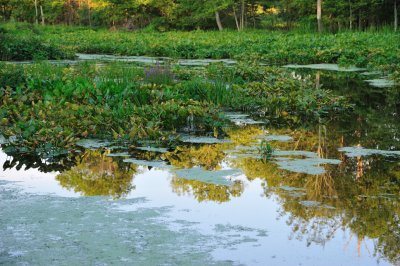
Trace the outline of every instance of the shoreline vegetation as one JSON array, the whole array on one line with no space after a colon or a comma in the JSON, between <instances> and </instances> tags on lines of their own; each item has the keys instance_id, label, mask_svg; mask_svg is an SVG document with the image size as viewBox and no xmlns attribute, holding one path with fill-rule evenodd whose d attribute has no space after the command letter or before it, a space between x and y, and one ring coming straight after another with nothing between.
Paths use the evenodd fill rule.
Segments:
<instances>
[{"instance_id":1,"label":"shoreline vegetation","mask_svg":"<svg viewBox=\"0 0 400 266\"><path fill-rule=\"evenodd\" d=\"M298 125L304 122L318 121L331 115L351 110L352 106L344 97L337 96L327 89L316 88L310 76L295 76L287 69L256 65L240 64L227 68L220 64L211 65L203 69L172 68L167 66L158 65L144 68L133 65L127 66L112 62L99 68L94 63L83 63L72 66L59 66L42 63L27 65L17 65L3 64L0 69L1 77L0 130L6 138L13 138L12 146L20 147L29 152L47 147L70 148L81 138L92 137L112 138L134 144L143 139L149 139L168 144L176 132L211 134L215 137L223 137L224 133L223 128L228 124L227 118L223 115L224 111L244 111L255 114L277 124Z\"/></svg>"},{"instance_id":2,"label":"shoreline vegetation","mask_svg":"<svg viewBox=\"0 0 400 266\"><path fill-rule=\"evenodd\" d=\"M115 31L104 29L94 29L82 27L60 26L43 26L21 23L2 23L0 27L0 42L1 60L6 61L61 59L74 59L76 53L147 56L195 59L219 59L258 60L270 65L327 63L333 63L345 66L351 65L379 69L390 69L400 65L400 34L387 31L379 31L328 33L323 34L256 30L250 30L241 32L231 31L196 31L186 32L180 31L162 32L151 32L141 31L129 32L121 30Z\"/></svg>"}]
</instances>

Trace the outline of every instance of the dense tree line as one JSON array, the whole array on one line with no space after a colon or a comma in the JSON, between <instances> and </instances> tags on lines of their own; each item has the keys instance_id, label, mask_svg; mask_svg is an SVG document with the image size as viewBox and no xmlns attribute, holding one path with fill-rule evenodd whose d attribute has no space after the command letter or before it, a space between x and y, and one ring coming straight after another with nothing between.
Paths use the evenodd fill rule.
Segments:
<instances>
[{"instance_id":1,"label":"dense tree line","mask_svg":"<svg viewBox=\"0 0 400 266\"><path fill-rule=\"evenodd\" d=\"M242 30L246 28L270 28L291 29L297 27L330 31L335 31L345 29L361 30L386 26L392 26L396 31L398 22L397 16L398 0L0 0L0 18L5 21L11 20L47 24L60 24L117 27L124 27L131 30L140 28L149 27L159 30L178 29L223 29L228 28Z\"/></svg>"}]
</instances>

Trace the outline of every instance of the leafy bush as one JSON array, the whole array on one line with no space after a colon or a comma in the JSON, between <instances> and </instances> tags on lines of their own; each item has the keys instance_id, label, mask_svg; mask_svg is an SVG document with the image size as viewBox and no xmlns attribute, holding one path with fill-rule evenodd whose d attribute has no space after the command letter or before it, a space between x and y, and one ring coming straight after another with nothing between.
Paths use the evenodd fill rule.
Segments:
<instances>
[{"instance_id":1,"label":"leafy bush","mask_svg":"<svg viewBox=\"0 0 400 266\"><path fill-rule=\"evenodd\" d=\"M17 61L30 60L56 59L73 58L74 54L67 49L58 47L57 45L48 43L41 36L29 34L25 35L20 35L9 33L0 33L0 60L13 60Z\"/></svg>"}]
</instances>

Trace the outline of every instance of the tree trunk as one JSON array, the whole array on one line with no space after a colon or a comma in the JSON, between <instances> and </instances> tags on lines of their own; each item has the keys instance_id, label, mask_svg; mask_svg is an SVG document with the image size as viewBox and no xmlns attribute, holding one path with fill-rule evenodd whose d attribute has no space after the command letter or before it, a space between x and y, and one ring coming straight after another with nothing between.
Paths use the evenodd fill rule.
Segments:
<instances>
[{"instance_id":1,"label":"tree trunk","mask_svg":"<svg viewBox=\"0 0 400 266\"><path fill-rule=\"evenodd\" d=\"M38 9L37 0L34 1L35 9L35 23L38 24Z\"/></svg>"},{"instance_id":2,"label":"tree trunk","mask_svg":"<svg viewBox=\"0 0 400 266\"><path fill-rule=\"evenodd\" d=\"M236 25L238 31L240 31L240 26L237 16L236 11L234 5L233 7L234 17Z\"/></svg>"},{"instance_id":3,"label":"tree trunk","mask_svg":"<svg viewBox=\"0 0 400 266\"><path fill-rule=\"evenodd\" d=\"M44 16L43 9L42 5L40 5L41 20L41 24L44 25L45 25L45 20Z\"/></svg>"},{"instance_id":4,"label":"tree trunk","mask_svg":"<svg viewBox=\"0 0 400 266\"><path fill-rule=\"evenodd\" d=\"M349 26L350 30L352 30L353 16L351 1L349 0Z\"/></svg>"},{"instance_id":5,"label":"tree trunk","mask_svg":"<svg viewBox=\"0 0 400 266\"><path fill-rule=\"evenodd\" d=\"M320 71L317 71L316 73L316 77L315 81L316 79L315 85L316 83L316 89L320 89L321 87L320 78L321 76Z\"/></svg>"},{"instance_id":6,"label":"tree trunk","mask_svg":"<svg viewBox=\"0 0 400 266\"><path fill-rule=\"evenodd\" d=\"M396 33L398 26L398 17L397 4L397 0L394 0L394 30Z\"/></svg>"},{"instance_id":7,"label":"tree trunk","mask_svg":"<svg viewBox=\"0 0 400 266\"><path fill-rule=\"evenodd\" d=\"M89 26L91 27L92 26L91 17L90 1L91 0L87 0L88 14Z\"/></svg>"},{"instance_id":8,"label":"tree trunk","mask_svg":"<svg viewBox=\"0 0 400 266\"><path fill-rule=\"evenodd\" d=\"M318 28L318 32L321 33L322 31L322 0L317 0L317 18Z\"/></svg>"},{"instance_id":9,"label":"tree trunk","mask_svg":"<svg viewBox=\"0 0 400 266\"><path fill-rule=\"evenodd\" d=\"M256 27L256 23L255 12L255 8L256 8L253 4L251 7L252 16L253 26L254 30Z\"/></svg>"},{"instance_id":10,"label":"tree trunk","mask_svg":"<svg viewBox=\"0 0 400 266\"><path fill-rule=\"evenodd\" d=\"M223 29L223 27L220 19L219 12L217 11L215 11L216 22L219 30L222 31Z\"/></svg>"},{"instance_id":11,"label":"tree trunk","mask_svg":"<svg viewBox=\"0 0 400 266\"><path fill-rule=\"evenodd\" d=\"M242 0L241 7L241 16L240 27L242 31L244 29L245 15L245 0Z\"/></svg>"}]
</instances>

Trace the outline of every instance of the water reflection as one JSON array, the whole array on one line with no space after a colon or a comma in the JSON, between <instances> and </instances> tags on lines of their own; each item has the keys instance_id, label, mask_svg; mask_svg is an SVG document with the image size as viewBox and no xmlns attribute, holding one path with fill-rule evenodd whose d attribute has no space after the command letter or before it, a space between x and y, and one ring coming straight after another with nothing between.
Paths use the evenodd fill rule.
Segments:
<instances>
[{"instance_id":1,"label":"water reflection","mask_svg":"<svg viewBox=\"0 0 400 266\"><path fill-rule=\"evenodd\" d=\"M29 154L24 153L20 153L8 152L9 155L3 165L3 171L10 169L22 170L36 169L41 172L46 173L57 171L61 172L69 169L76 164L76 157L72 154L60 156L50 159L46 159L41 156L42 155L29 153Z\"/></svg>"},{"instance_id":2,"label":"water reflection","mask_svg":"<svg viewBox=\"0 0 400 266\"><path fill-rule=\"evenodd\" d=\"M85 196L103 195L118 198L135 193L134 186L136 177L146 171L151 171L152 167L140 167L136 164L122 162L127 155L140 160L163 160L170 168L159 171L170 174L169 189L175 194L185 199L189 197L201 203L213 202L225 204L243 198L246 190L254 184L262 187L262 197L254 197L254 202L261 205L274 200L278 201L280 217L291 231L290 238L304 241L309 245L325 245L336 237L339 231L351 230L345 241L349 243L356 239L358 253L369 238L374 240L373 254L385 259L396 265L400 263L400 170L399 157L387 157L377 154L369 154L357 156L347 156L337 148L360 146L377 149L400 149L399 132L399 117L392 115L398 113L398 106L392 103L390 94L380 93L371 97L376 92L370 91L363 96L363 90L352 95L360 101L355 117L343 117L323 124L294 129L290 128L268 128L257 125L232 128L225 130L232 143L197 145L183 145L163 154L138 150L123 151L124 157L108 156L112 149L90 150L59 156L50 160L34 154L10 154L3 165L3 170L16 169L37 169L42 172L58 172L55 178L61 186ZM283 151L297 151L286 157L302 159L305 153L323 159L338 159L342 162L338 165L321 165L326 171L321 174L313 175L280 169L274 158L266 162L259 158L257 150L260 141L270 135L291 137L285 139L290 141L270 141L273 149ZM208 171L218 171L226 169L237 169L243 173L240 180L233 180L232 185L228 186L181 178L174 174L175 169L198 167ZM316 80L317 86L322 86L334 77L320 73ZM340 84L347 84L341 79Z\"/></svg>"},{"instance_id":3,"label":"water reflection","mask_svg":"<svg viewBox=\"0 0 400 266\"><path fill-rule=\"evenodd\" d=\"M85 196L110 196L114 198L118 198L126 195L134 188L132 184L133 177L137 172L137 166L130 164L124 164L121 159L109 157L107 155L110 151L106 152L93 150L87 150L76 159L77 164L70 169L59 174L56 178L63 187L80 193Z\"/></svg>"},{"instance_id":4,"label":"water reflection","mask_svg":"<svg viewBox=\"0 0 400 266\"><path fill-rule=\"evenodd\" d=\"M163 159L174 168L166 170L173 173L174 169L200 167L206 170L220 170L229 167L242 171L247 183L261 178L265 198L278 198L281 216L286 218L285 222L292 230L291 238L305 241L310 245L324 245L333 238L338 230L350 229L353 237L358 238L357 244L362 246L364 238L375 239L374 252L395 264L400 262L399 254L400 246L399 234L400 230L400 166L397 159L382 156L352 157L341 156L342 161L340 165L325 166L326 173L318 175L311 175L279 169L274 160L265 162L260 159L249 157L231 156L232 152L257 152L248 145L255 145L265 130L248 127L231 131L233 143L209 145L181 146L171 152L160 154L138 151L130 154L145 160ZM38 168L42 171L60 171L56 178L61 186L86 196L107 195L116 198L127 196L134 187L134 177L141 173L137 165L122 162L125 157L107 156L111 150L86 150L73 156L60 157L58 161L47 162L38 156L28 155L10 155L3 165L4 169ZM178 195L188 195L200 202L211 201L222 203L241 196L246 188L245 182L238 180L230 186L205 183L198 180L189 180L172 175L170 182L172 192ZM332 154L340 155L335 144L343 145L340 136L329 139L328 131L320 127L313 133L303 130L290 131L292 142L272 142L273 148L284 150L300 150L314 151L319 157L327 157ZM287 134L289 129L270 130L268 134Z\"/></svg>"},{"instance_id":5,"label":"water reflection","mask_svg":"<svg viewBox=\"0 0 400 266\"><path fill-rule=\"evenodd\" d=\"M164 154L164 158L169 161L170 164L176 167L191 168L197 166L202 167L207 170L216 170L220 168L220 164L225 156L221 145L204 145L200 146L195 146L185 147L179 146L172 152L168 152Z\"/></svg>"},{"instance_id":6,"label":"water reflection","mask_svg":"<svg viewBox=\"0 0 400 266\"><path fill-rule=\"evenodd\" d=\"M233 197L240 197L244 190L244 186L242 182L238 181L234 182L232 186L226 186L214 184L205 183L200 181L194 180L189 180L181 178L173 177L171 181L171 186L173 192L179 195L191 195L200 202L205 201L212 201L220 203L229 201Z\"/></svg>"}]
</instances>

